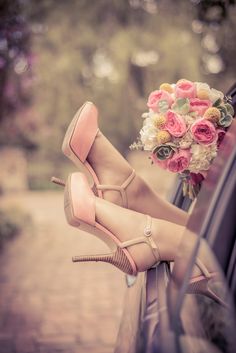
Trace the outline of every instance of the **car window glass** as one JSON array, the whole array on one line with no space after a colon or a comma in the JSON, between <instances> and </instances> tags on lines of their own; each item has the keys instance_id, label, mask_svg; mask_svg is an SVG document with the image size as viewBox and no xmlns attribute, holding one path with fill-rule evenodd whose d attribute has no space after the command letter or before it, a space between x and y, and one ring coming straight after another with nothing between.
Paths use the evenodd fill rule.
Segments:
<instances>
[{"instance_id":1,"label":"car window glass","mask_svg":"<svg viewBox=\"0 0 236 353\"><path fill-rule=\"evenodd\" d=\"M169 303L168 309L174 332L178 335L179 339L184 336L201 339L202 343L210 345L208 351L233 352L235 345L235 328L233 303L228 290L223 271L227 277L229 262L235 263L234 259L230 259L235 239L235 219L232 212L235 205L235 149L236 127L235 122L227 134L227 138L212 166L194 207L185 233L178 251L178 256L174 264L173 275L168 289ZM221 267L217 266L219 260ZM213 256L213 250L217 257ZM207 245L207 240L211 246Z\"/></svg>"}]
</instances>

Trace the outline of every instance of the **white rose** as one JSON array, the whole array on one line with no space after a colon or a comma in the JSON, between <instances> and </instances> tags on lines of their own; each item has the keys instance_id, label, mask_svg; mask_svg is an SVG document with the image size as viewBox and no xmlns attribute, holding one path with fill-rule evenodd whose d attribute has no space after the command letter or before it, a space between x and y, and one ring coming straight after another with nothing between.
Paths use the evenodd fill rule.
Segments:
<instances>
[{"instance_id":1,"label":"white rose","mask_svg":"<svg viewBox=\"0 0 236 353\"><path fill-rule=\"evenodd\" d=\"M187 132L183 137L179 139L178 143L180 148L182 149L186 149L190 147L192 145L193 141L194 141L190 132Z\"/></svg>"},{"instance_id":2,"label":"white rose","mask_svg":"<svg viewBox=\"0 0 236 353\"><path fill-rule=\"evenodd\" d=\"M196 121L196 117L194 117L190 115L184 115L183 117L185 122L187 126L188 127L189 127Z\"/></svg>"},{"instance_id":3,"label":"white rose","mask_svg":"<svg viewBox=\"0 0 236 353\"><path fill-rule=\"evenodd\" d=\"M203 90L208 92L209 95L211 90L210 87L207 83L205 83L199 82L195 82L196 86L197 92L200 90Z\"/></svg>"},{"instance_id":4,"label":"white rose","mask_svg":"<svg viewBox=\"0 0 236 353\"><path fill-rule=\"evenodd\" d=\"M141 141L144 147L144 150L149 151L150 151L156 146L157 142L156 137L157 133L157 129L151 124L146 123L146 125L144 125L140 132L140 135Z\"/></svg>"},{"instance_id":5,"label":"white rose","mask_svg":"<svg viewBox=\"0 0 236 353\"><path fill-rule=\"evenodd\" d=\"M204 170L208 170L213 159L216 157L217 153L217 145L215 142L214 144L206 146L201 145L197 144L193 144L191 148L191 154L192 154L190 162L188 169L192 172L197 173Z\"/></svg>"},{"instance_id":6,"label":"white rose","mask_svg":"<svg viewBox=\"0 0 236 353\"><path fill-rule=\"evenodd\" d=\"M217 90L213 88L210 91L210 93L209 97L212 102L215 103L219 98L223 100L224 96L223 92Z\"/></svg>"},{"instance_id":7,"label":"white rose","mask_svg":"<svg viewBox=\"0 0 236 353\"><path fill-rule=\"evenodd\" d=\"M147 118L149 117L149 113L147 112L146 112L142 114L142 118L146 119Z\"/></svg>"}]
</instances>

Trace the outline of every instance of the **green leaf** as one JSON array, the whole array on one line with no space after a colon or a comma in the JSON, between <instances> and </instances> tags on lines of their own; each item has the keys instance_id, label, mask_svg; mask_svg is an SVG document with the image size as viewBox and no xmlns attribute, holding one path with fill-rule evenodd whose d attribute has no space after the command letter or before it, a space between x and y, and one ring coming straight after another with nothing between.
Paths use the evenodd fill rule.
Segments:
<instances>
[{"instance_id":1,"label":"green leaf","mask_svg":"<svg viewBox=\"0 0 236 353\"><path fill-rule=\"evenodd\" d=\"M152 152L153 153L156 155L159 160L164 160L170 158L173 154L175 150L176 149L172 148L169 144L163 144L154 148Z\"/></svg>"},{"instance_id":2,"label":"green leaf","mask_svg":"<svg viewBox=\"0 0 236 353\"><path fill-rule=\"evenodd\" d=\"M186 105L183 105L180 111L182 114L187 114L188 113L190 109L190 105L188 104L184 104Z\"/></svg>"},{"instance_id":3,"label":"green leaf","mask_svg":"<svg viewBox=\"0 0 236 353\"><path fill-rule=\"evenodd\" d=\"M189 104L189 100L186 98L179 98L176 100L176 104L177 102L178 107L182 107L183 106L187 103Z\"/></svg>"},{"instance_id":4,"label":"green leaf","mask_svg":"<svg viewBox=\"0 0 236 353\"><path fill-rule=\"evenodd\" d=\"M234 114L234 110L232 105L228 103L226 103L225 106L228 113L233 116Z\"/></svg>"},{"instance_id":5,"label":"green leaf","mask_svg":"<svg viewBox=\"0 0 236 353\"><path fill-rule=\"evenodd\" d=\"M227 115L227 109L223 106L221 106L217 109L219 109L222 115Z\"/></svg>"},{"instance_id":6,"label":"green leaf","mask_svg":"<svg viewBox=\"0 0 236 353\"><path fill-rule=\"evenodd\" d=\"M191 117L196 117L197 113L193 111L193 112L188 113L188 115L193 116Z\"/></svg>"},{"instance_id":7,"label":"green leaf","mask_svg":"<svg viewBox=\"0 0 236 353\"><path fill-rule=\"evenodd\" d=\"M218 125L219 125L226 128L230 126L231 124L233 119L232 115L228 114L226 115L225 115L219 120Z\"/></svg>"},{"instance_id":8,"label":"green leaf","mask_svg":"<svg viewBox=\"0 0 236 353\"><path fill-rule=\"evenodd\" d=\"M177 151L177 145L175 143L169 142L168 143L164 144L169 146L175 151Z\"/></svg>"},{"instance_id":9,"label":"green leaf","mask_svg":"<svg viewBox=\"0 0 236 353\"><path fill-rule=\"evenodd\" d=\"M183 114L187 114L189 112L190 108L190 104L188 98L180 98L176 100L176 102L173 107L173 110L177 112L178 113Z\"/></svg>"},{"instance_id":10,"label":"green leaf","mask_svg":"<svg viewBox=\"0 0 236 353\"><path fill-rule=\"evenodd\" d=\"M218 98L213 105L213 107L219 107L222 101L221 98Z\"/></svg>"},{"instance_id":11,"label":"green leaf","mask_svg":"<svg viewBox=\"0 0 236 353\"><path fill-rule=\"evenodd\" d=\"M165 100L160 100L158 103L159 111L162 113L166 112L168 110L169 106L168 102Z\"/></svg>"}]
</instances>

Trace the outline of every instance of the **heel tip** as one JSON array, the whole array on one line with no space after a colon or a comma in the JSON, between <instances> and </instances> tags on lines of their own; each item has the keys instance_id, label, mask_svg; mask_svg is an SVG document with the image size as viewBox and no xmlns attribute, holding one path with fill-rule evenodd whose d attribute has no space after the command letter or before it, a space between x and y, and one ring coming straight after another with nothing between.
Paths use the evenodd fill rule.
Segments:
<instances>
[{"instance_id":1,"label":"heel tip","mask_svg":"<svg viewBox=\"0 0 236 353\"><path fill-rule=\"evenodd\" d=\"M65 187L65 181L59 178L52 176L50 180L52 182L58 185Z\"/></svg>"}]
</instances>

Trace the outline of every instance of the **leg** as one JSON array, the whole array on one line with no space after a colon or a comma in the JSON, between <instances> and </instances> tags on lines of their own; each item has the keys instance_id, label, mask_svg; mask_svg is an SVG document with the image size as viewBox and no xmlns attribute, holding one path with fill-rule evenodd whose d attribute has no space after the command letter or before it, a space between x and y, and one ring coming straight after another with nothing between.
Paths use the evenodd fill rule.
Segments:
<instances>
[{"instance_id":1,"label":"leg","mask_svg":"<svg viewBox=\"0 0 236 353\"><path fill-rule=\"evenodd\" d=\"M110 230L114 235L115 233L121 242L122 242L136 238L142 234L145 227L146 218L143 214L133 211L125 209L100 198L96 198L96 217L97 221ZM184 226L162 219L152 218L152 236L154 241L158 247L161 261L174 261L177 254L177 251L183 239L183 235L185 230ZM148 245L144 243L129 246L129 251L135 260L139 271L144 271L152 266L156 261L152 254ZM200 250L199 255L203 262L207 265L208 252L206 248L203 244ZM197 238L195 234L191 234L188 238L189 249L192 250ZM202 273L196 265L193 272L194 276L200 275Z\"/></svg>"},{"instance_id":2,"label":"leg","mask_svg":"<svg viewBox=\"0 0 236 353\"><path fill-rule=\"evenodd\" d=\"M185 227L165 220L156 219L140 213L120 207L94 195L84 175L80 173L75 173L68 177L65 192L65 211L68 223L89 232L98 237L106 243L110 249L109 253L94 255L85 255L77 256L72 260L76 262L93 261L101 261L110 263L117 267L125 273L134 274L141 271L145 271L160 261L175 261L178 255L185 248L187 242L187 259L191 254L198 239L194 233L190 233L187 238L185 237L182 243L182 238L185 231ZM190 293L203 294L213 299L220 304L225 305L221 298L208 285L220 274L215 271L214 261L212 262L204 242L200 246L194 267L193 276L189 282L188 289ZM180 271L178 280L182 281L186 271L185 268L188 262L184 265Z\"/></svg>"},{"instance_id":3,"label":"leg","mask_svg":"<svg viewBox=\"0 0 236 353\"><path fill-rule=\"evenodd\" d=\"M129 202L129 208L136 211L148 214L152 217L163 219L182 225L186 225L188 218L188 214L163 199L140 177L137 175L127 188L127 194ZM110 184L121 185L132 172L132 168L126 160L121 155L101 132L99 132L93 144L88 156L88 160L98 176L102 184ZM109 201L122 206L120 194L117 191L104 191L104 198Z\"/></svg>"}]
</instances>

